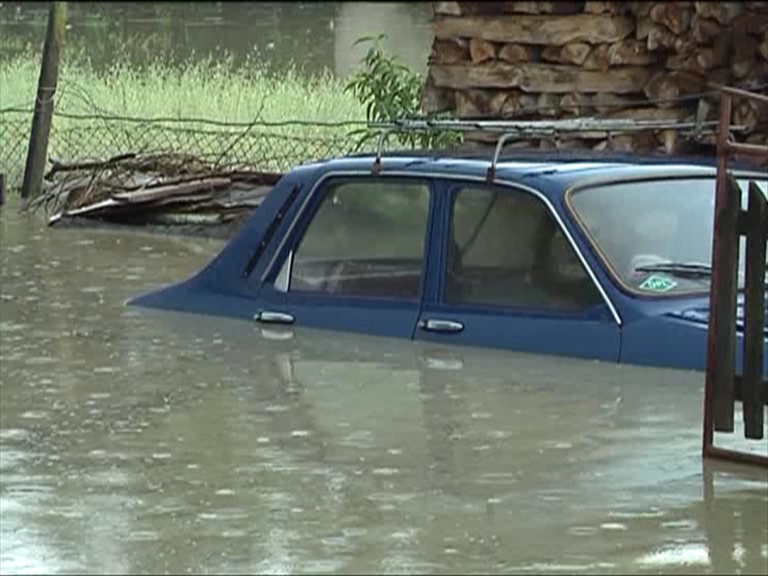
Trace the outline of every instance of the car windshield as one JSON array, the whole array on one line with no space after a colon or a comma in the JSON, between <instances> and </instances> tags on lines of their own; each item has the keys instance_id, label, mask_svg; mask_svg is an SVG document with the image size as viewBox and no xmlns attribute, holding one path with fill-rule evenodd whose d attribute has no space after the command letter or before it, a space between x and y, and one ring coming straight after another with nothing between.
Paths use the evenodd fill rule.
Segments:
<instances>
[{"instance_id":1,"label":"car windshield","mask_svg":"<svg viewBox=\"0 0 768 576\"><path fill-rule=\"evenodd\" d=\"M615 277L629 290L648 295L665 295L708 291L711 277L711 263L715 193L715 178L672 179L621 183L597 186L576 191L570 198L570 205L593 245ZM742 192L742 206L746 209L749 180L754 181L763 194L768 198L768 182L764 179L737 179ZM742 237L739 253L739 287L743 289L745 261L745 241Z\"/></svg>"}]
</instances>

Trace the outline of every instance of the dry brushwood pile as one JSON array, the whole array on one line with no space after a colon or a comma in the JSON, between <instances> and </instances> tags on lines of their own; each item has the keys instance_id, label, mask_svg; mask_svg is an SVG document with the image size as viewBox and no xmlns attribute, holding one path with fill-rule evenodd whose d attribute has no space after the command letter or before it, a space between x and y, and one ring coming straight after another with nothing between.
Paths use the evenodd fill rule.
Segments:
<instances>
[{"instance_id":1,"label":"dry brushwood pile","mask_svg":"<svg viewBox=\"0 0 768 576\"><path fill-rule=\"evenodd\" d=\"M461 118L501 118L548 119L563 117L598 117L677 122L717 121L719 112L718 87L731 86L765 93L768 85L768 1L733 2L697 2L510 1L504 2L434 2L433 29L435 33L423 103L428 112L451 111ZM671 129L618 135L610 142L616 150L679 152L680 132ZM762 145L768 141L768 108L749 100L735 101L732 124L745 127L739 140ZM608 145L605 133L562 140L563 147L603 149ZM543 140L518 143L522 146L552 146ZM711 134L698 143L711 147L714 138ZM481 133L469 137L483 142Z\"/></svg>"},{"instance_id":2,"label":"dry brushwood pile","mask_svg":"<svg viewBox=\"0 0 768 576\"><path fill-rule=\"evenodd\" d=\"M86 218L121 224L177 226L236 225L256 207L279 178L279 174L221 168L208 164L193 156L177 154L127 154L103 160L91 160L68 163L53 160L50 170L46 173L43 193L28 204L28 210L44 209L50 217L49 223L53 224Z\"/></svg>"}]
</instances>

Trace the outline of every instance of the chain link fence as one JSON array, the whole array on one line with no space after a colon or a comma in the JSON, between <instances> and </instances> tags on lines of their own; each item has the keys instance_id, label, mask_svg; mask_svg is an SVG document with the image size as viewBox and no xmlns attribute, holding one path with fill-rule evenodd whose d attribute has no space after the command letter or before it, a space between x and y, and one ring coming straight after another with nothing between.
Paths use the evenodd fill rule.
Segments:
<instances>
[{"instance_id":1,"label":"chain link fence","mask_svg":"<svg viewBox=\"0 0 768 576\"><path fill-rule=\"evenodd\" d=\"M147 119L67 114L54 111L47 158L64 162L100 158L104 159L126 153L169 153L190 155L219 166L275 172L284 172L299 164L354 152L357 140L352 132L364 127L364 123L356 122L323 123L297 120L281 122L228 123L197 119ZM22 184L32 120L32 110L0 109L0 172L5 173L8 190L19 189Z\"/></svg>"}]
</instances>

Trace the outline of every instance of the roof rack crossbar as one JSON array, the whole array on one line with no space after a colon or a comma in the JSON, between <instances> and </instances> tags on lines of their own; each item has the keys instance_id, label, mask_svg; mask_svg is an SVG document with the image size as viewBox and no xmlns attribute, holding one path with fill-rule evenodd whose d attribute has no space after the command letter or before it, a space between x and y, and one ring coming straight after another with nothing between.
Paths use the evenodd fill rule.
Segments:
<instances>
[{"instance_id":1,"label":"roof rack crossbar","mask_svg":"<svg viewBox=\"0 0 768 576\"><path fill-rule=\"evenodd\" d=\"M558 132L589 132L663 130L676 129L692 129L704 127L717 127L718 121L688 122L660 120L610 119L588 117L575 119L518 121L519 120L480 120L476 121L460 120L395 120L387 122L374 122L367 124L371 129L390 129L397 132L412 131L451 130L464 132L469 131L500 133L516 133L541 132L548 135ZM733 126L735 130L741 127Z\"/></svg>"},{"instance_id":2,"label":"roof rack crossbar","mask_svg":"<svg viewBox=\"0 0 768 576\"><path fill-rule=\"evenodd\" d=\"M701 117L695 118L693 122L659 120L612 119L588 117L572 119L520 121L516 120L457 120L403 119L386 122L373 122L368 124L369 128L381 130L372 171L375 175L381 171L381 161L385 139L392 133L415 131L438 131L447 130L463 132L483 132L499 134L492 160L488 169L487 180L491 184L495 176L496 167L504 145L511 140L529 138L553 138L557 140L565 133L591 134L597 137L607 138L609 147L612 148L615 134L644 131L678 130L684 135L699 138L705 134L713 134L717 132L718 121L703 121ZM736 125L731 127L731 132L742 132L746 126Z\"/></svg>"}]
</instances>

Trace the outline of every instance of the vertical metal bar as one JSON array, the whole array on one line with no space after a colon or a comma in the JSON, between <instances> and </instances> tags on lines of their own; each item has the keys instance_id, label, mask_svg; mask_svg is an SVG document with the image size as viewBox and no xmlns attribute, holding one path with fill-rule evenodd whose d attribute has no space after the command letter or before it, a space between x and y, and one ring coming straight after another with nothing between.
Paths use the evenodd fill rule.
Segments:
<instances>
[{"instance_id":1,"label":"vertical metal bar","mask_svg":"<svg viewBox=\"0 0 768 576\"><path fill-rule=\"evenodd\" d=\"M487 171L486 180L488 184L492 184L495 178L496 168L502 149L508 140L517 137L517 133L508 133L502 135L497 142L497 143L491 163Z\"/></svg>"},{"instance_id":2,"label":"vertical metal bar","mask_svg":"<svg viewBox=\"0 0 768 576\"><path fill-rule=\"evenodd\" d=\"M714 416L714 430L721 432L734 432L734 400L735 361L737 340L736 325L736 318L738 283L738 256L739 248L738 219L741 208L741 192L737 182L731 173L727 173L726 197L721 220L720 265L719 322L716 335L718 339L718 363L715 373Z\"/></svg>"},{"instance_id":3,"label":"vertical metal bar","mask_svg":"<svg viewBox=\"0 0 768 576\"><path fill-rule=\"evenodd\" d=\"M713 426L714 416L715 386L720 362L717 352L719 327L722 323L720 309L722 275L721 264L722 260L721 247L723 236L721 227L724 207L727 202L727 181L726 174L728 161L726 145L730 129L731 105L731 95L721 92L720 111L717 139L717 165L715 210L713 228L712 263L713 272L710 289L710 308L707 345L707 360L705 382L702 454L706 457L712 446L714 430Z\"/></svg>"},{"instance_id":4,"label":"vertical metal bar","mask_svg":"<svg viewBox=\"0 0 768 576\"><path fill-rule=\"evenodd\" d=\"M755 183L750 181L748 191L749 197L747 213L746 270L744 318L744 372L742 394L744 433L746 438L755 439L763 439L765 391L762 374L763 368L764 346L763 327L765 311L764 296L765 292L766 250L765 234L762 227L768 208L768 203Z\"/></svg>"},{"instance_id":5,"label":"vertical metal bar","mask_svg":"<svg viewBox=\"0 0 768 576\"><path fill-rule=\"evenodd\" d=\"M378 174L381 170L382 166L381 161L383 150L384 143L387 136L391 133L397 131L397 128L391 128L389 129L383 129L380 133L378 142L376 155L372 169L372 174Z\"/></svg>"}]
</instances>

